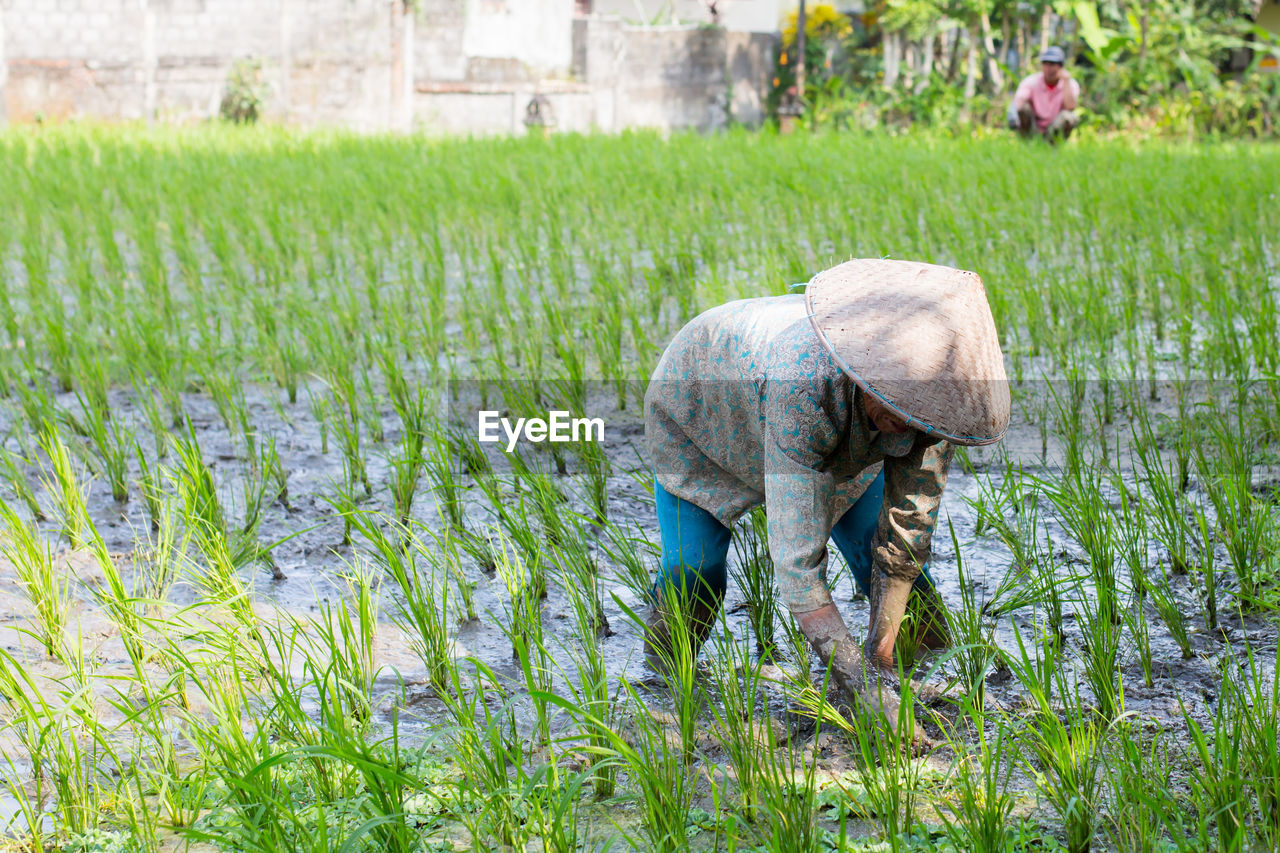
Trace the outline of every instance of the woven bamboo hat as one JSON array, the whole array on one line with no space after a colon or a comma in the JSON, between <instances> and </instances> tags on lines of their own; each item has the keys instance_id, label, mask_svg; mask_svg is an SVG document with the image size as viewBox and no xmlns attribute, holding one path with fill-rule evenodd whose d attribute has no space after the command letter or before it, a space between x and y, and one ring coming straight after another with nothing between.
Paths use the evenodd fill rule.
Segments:
<instances>
[{"instance_id":1,"label":"woven bamboo hat","mask_svg":"<svg viewBox=\"0 0 1280 853\"><path fill-rule=\"evenodd\" d=\"M815 332L836 361L863 390L873 394L912 428L963 445L983 445L998 441L1006 431L1010 416L1010 393L996 328L981 280L977 274L948 267L898 260L854 259L817 274L806 287L806 304Z\"/></svg>"}]
</instances>

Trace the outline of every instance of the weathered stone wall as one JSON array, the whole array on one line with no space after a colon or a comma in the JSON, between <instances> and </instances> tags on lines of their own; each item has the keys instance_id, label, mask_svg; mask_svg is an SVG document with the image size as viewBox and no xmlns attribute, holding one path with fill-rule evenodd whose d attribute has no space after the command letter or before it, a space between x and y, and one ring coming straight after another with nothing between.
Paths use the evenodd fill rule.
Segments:
<instances>
[{"instance_id":1,"label":"weathered stone wall","mask_svg":"<svg viewBox=\"0 0 1280 853\"><path fill-rule=\"evenodd\" d=\"M422 0L415 46L417 80L424 82L446 83L467 82L490 84L531 81L547 77L563 77L572 63L573 0Z\"/></svg>"},{"instance_id":2,"label":"weathered stone wall","mask_svg":"<svg viewBox=\"0 0 1280 853\"><path fill-rule=\"evenodd\" d=\"M266 115L305 123L330 122L371 129L388 124L394 9L386 0L0 0L3 17L4 53L9 73L4 99L10 119L83 116L131 119L150 117L179 121L215 116L231 66L238 58L255 57L265 62Z\"/></svg>"},{"instance_id":3,"label":"weathered stone wall","mask_svg":"<svg viewBox=\"0 0 1280 853\"><path fill-rule=\"evenodd\" d=\"M765 77L757 72L767 60L772 40L771 36L729 32L723 29L706 27L656 28L623 27L624 55L617 68L617 123L622 126L655 126L679 128L717 128L734 121L755 125L762 119L760 95Z\"/></svg>"},{"instance_id":4,"label":"weathered stone wall","mask_svg":"<svg viewBox=\"0 0 1280 853\"><path fill-rule=\"evenodd\" d=\"M713 22L706 0L592 0L592 11L598 15L618 17L630 23L647 25L677 22L683 23L706 24ZM778 30L782 17L797 5L796 0L718 0L715 4L718 13L714 22L732 31L771 33Z\"/></svg>"},{"instance_id":5,"label":"weathered stone wall","mask_svg":"<svg viewBox=\"0 0 1280 853\"><path fill-rule=\"evenodd\" d=\"M620 129L633 126L714 128L732 118L752 124L760 120L759 100L767 79L771 36L698 27L638 27L600 16L574 19L574 0L419 0L417 15L406 15L402 0L0 0L0 121L86 117L180 121L203 120L216 115L234 62L251 57L263 62L265 117L301 124L339 124L361 129L410 128L452 133L523 133L524 109L535 92L549 97L562 129Z\"/></svg>"}]
</instances>

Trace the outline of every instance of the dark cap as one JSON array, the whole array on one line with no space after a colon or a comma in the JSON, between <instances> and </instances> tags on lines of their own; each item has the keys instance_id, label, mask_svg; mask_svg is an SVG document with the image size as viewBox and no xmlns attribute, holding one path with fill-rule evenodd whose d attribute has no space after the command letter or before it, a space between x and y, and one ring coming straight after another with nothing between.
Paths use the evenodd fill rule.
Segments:
<instances>
[{"instance_id":1,"label":"dark cap","mask_svg":"<svg viewBox=\"0 0 1280 853\"><path fill-rule=\"evenodd\" d=\"M1057 46L1050 46L1043 51L1040 56L1040 62L1044 62L1055 63L1061 65L1065 63L1065 55L1063 50Z\"/></svg>"}]
</instances>

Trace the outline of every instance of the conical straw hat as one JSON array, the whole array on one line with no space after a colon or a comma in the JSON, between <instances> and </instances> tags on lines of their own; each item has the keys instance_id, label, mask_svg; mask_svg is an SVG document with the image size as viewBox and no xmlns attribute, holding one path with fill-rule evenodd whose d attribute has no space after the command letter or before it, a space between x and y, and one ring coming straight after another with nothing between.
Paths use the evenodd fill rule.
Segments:
<instances>
[{"instance_id":1,"label":"conical straw hat","mask_svg":"<svg viewBox=\"0 0 1280 853\"><path fill-rule=\"evenodd\" d=\"M976 273L941 266L899 260L855 259L817 274L806 287L806 303L814 330L840 366L864 390L875 395L913 428L962 445L982 445L998 441L1007 429L1010 416L1010 393L997 333L982 281Z\"/></svg>"}]
</instances>

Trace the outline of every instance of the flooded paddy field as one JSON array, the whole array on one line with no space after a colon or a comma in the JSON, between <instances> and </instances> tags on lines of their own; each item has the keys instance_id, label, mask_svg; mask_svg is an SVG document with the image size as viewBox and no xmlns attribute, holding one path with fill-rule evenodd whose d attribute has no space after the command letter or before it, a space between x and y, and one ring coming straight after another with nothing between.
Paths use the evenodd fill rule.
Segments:
<instances>
[{"instance_id":1,"label":"flooded paddy field","mask_svg":"<svg viewBox=\"0 0 1280 853\"><path fill-rule=\"evenodd\" d=\"M13 848L106 849L867 849L1272 850L1280 841L1280 694L1277 680L1276 489L1280 487L1273 211L1258 198L1277 173L1267 148L1081 145L1056 152L987 141L696 137L457 142L293 135L68 130L0 135L0 191L17 214L0 224L0 434L1 806ZM930 569L949 611L950 650L900 656L920 744L907 750L845 703L773 594L768 550L750 517L737 527L724 615L693 670L664 680L643 665L641 622L659 540L640 409L645 379L671 334L699 311L729 299L777 293L846 257L888 255L973 268L987 284L1012 379L1014 421L1003 443L957 455L943 501ZM604 442L480 444L478 410L521 416L560 410L604 420ZM864 634L869 610L833 547L828 583L855 636ZM1024 160L1026 180L1010 184L992 154ZM799 157L807 165L782 177L775 164ZM603 181L585 157L628 179Z\"/></svg>"}]
</instances>

